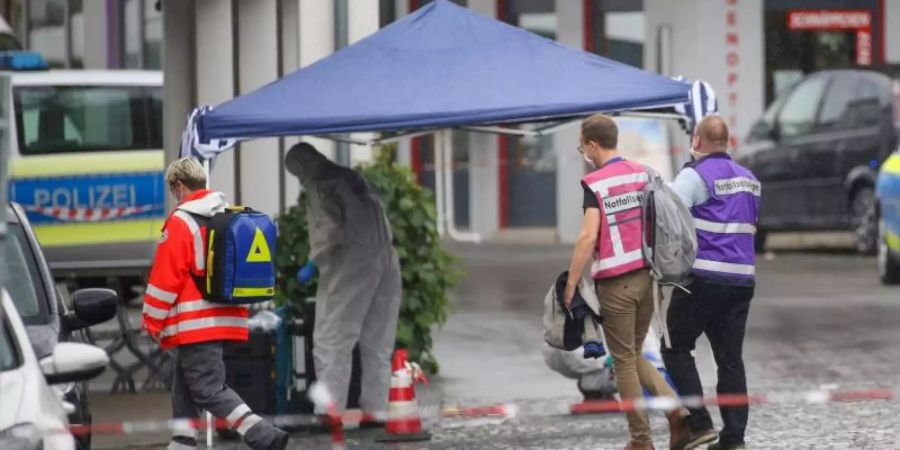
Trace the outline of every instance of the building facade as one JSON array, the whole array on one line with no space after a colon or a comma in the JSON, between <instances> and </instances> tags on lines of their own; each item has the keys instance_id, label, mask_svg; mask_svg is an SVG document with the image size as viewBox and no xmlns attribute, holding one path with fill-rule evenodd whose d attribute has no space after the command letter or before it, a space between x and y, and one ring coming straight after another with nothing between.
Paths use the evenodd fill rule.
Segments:
<instances>
[{"instance_id":1,"label":"building facade","mask_svg":"<svg viewBox=\"0 0 900 450\"><path fill-rule=\"evenodd\" d=\"M775 96L808 72L829 68L900 63L900 1L874 0L454 0L463 6L562 43L652 71L708 81L718 93L720 112L734 130L733 149L740 152L741 139ZM165 68L165 140L169 156L175 155L186 116L196 104L214 105L250 91L320 59L426 4L431 0L28 0L0 0L0 11L17 30L25 45L46 55L55 67ZM577 152L578 129L572 126L546 138L525 138L454 131L453 140L454 217L458 226L489 238L507 230L532 229L551 239L571 242L579 232L581 192L578 181L587 170ZM300 188L281 164L285 150L298 139L251 140L219 158L212 172L212 183L235 200L275 214L296 202ZM415 170L422 185L434 186L434 140L428 136L401 143L399 158ZM369 158L370 149L315 139L321 150L348 164ZM672 125L662 143L667 153L684 153L690 139Z\"/></svg>"}]
</instances>

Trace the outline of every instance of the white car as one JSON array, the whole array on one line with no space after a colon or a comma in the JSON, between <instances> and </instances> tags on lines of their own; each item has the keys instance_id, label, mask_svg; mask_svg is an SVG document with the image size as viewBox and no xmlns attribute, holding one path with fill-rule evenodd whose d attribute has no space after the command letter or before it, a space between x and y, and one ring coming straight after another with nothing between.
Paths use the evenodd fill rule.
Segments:
<instances>
[{"instance_id":1,"label":"white car","mask_svg":"<svg viewBox=\"0 0 900 450\"><path fill-rule=\"evenodd\" d=\"M2 289L0 297L0 448L12 450L42 450L75 449L75 443L69 428L66 409L59 390L52 388L53 384L83 381L99 375L106 367L109 361L107 354L101 349L87 344L63 342L56 345L51 355L38 361L23 323L6 291Z\"/></svg>"}]
</instances>

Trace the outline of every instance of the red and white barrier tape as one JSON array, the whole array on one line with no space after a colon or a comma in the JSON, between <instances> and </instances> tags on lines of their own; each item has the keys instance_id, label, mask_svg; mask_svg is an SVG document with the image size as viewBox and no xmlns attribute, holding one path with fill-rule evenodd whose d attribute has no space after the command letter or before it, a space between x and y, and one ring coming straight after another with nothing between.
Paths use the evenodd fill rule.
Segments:
<instances>
[{"instance_id":1,"label":"red and white barrier tape","mask_svg":"<svg viewBox=\"0 0 900 450\"><path fill-rule=\"evenodd\" d=\"M800 392L777 392L769 394L702 396L677 398L663 397L644 398L632 401L619 401L613 400L584 402L574 405L571 412L584 413L618 413L639 410L655 410L668 411L678 407L766 405L814 405L818 404L892 400L900 399L900 392L887 389L855 390L842 391L838 390L820 389ZM422 419L464 419L486 418L509 419L516 417L523 411L529 416L546 416L556 414L573 406L570 402L554 401L552 405L543 402L534 412L524 403L511 403L474 407L420 407ZM87 434L125 434L156 433L183 429L187 427L202 431L209 424L204 418L195 419L147 420L126 421L117 423L96 423L92 425L72 425L68 431L75 435ZM348 411L339 416L333 406L327 419L309 415L279 415L266 418L278 427L297 427L326 424L331 426L334 448L344 448L343 423L358 423L365 415L359 411ZM225 419L216 419L211 422L216 429L230 428Z\"/></svg>"}]
</instances>

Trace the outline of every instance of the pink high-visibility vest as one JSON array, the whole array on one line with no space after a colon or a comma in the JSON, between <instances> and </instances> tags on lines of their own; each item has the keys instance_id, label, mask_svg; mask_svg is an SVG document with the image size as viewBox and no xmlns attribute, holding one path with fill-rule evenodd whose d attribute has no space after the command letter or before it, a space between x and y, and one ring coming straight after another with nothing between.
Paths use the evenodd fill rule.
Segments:
<instances>
[{"instance_id":1,"label":"pink high-visibility vest","mask_svg":"<svg viewBox=\"0 0 900 450\"><path fill-rule=\"evenodd\" d=\"M598 233L598 240L591 272L594 279L602 279L614 277L647 267L642 250L641 235L643 224L641 209L641 191L648 181L648 174L641 165L618 158L609 162L597 170L587 175L583 180L597 198L600 206L601 221Z\"/></svg>"}]
</instances>

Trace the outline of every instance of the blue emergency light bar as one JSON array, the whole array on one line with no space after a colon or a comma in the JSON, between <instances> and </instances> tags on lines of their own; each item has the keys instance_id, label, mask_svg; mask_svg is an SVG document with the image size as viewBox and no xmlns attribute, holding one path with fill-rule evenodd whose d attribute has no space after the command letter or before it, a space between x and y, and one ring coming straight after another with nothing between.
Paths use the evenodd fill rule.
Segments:
<instances>
[{"instance_id":1,"label":"blue emergency light bar","mask_svg":"<svg viewBox=\"0 0 900 450\"><path fill-rule=\"evenodd\" d=\"M33 71L48 70L49 66L40 53L28 51L0 51L0 70L15 71Z\"/></svg>"}]
</instances>

